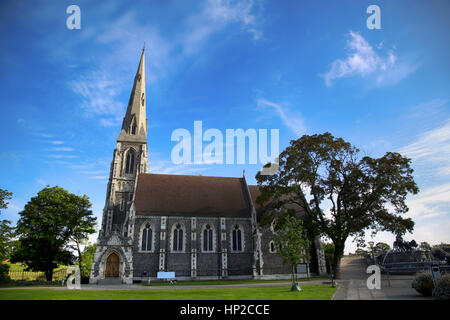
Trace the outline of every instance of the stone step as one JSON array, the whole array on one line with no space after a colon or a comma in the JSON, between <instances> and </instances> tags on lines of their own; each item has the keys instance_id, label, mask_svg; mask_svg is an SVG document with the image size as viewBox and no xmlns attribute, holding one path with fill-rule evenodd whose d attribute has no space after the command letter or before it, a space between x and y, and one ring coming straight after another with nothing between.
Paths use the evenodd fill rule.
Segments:
<instances>
[{"instance_id":1,"label":"stone step","mask_svg":"<svg viewBox=\"0 0 450 320\"><path fill-rule=\"evenodd\" d=\"M105 285L111 284L112 285L122 284L122 281L120 277L112 277L108 278L102 279L98 281L98 284Z\"/></svg>"}]
</instances>

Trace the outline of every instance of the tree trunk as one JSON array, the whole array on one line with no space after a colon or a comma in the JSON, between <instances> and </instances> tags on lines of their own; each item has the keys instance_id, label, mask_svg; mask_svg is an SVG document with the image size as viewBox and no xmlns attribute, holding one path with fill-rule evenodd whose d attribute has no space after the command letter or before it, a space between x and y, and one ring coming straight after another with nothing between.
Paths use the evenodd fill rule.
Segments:
<instances>
[{"instance_id":1,"label":"tree trunk","mask_svg":"<svg viewBox=\"0 0 450 320\"><path fill-rule=\"evenodd\" d=\"M50 269L45 271L46 281L50 282L52 281L53 273L53 268Z\"/></svg>"},{"instance_id":2,"label":"tree trunk","mask_svg":"<svg viewBox=\"0 0 450 320\"><path fill-rule=\"evenodd\" d=\"M295 265L292 265L292 286L294 286L296 284L295 279Z\"/></svg>"},{"instance_id":3,"label":"tree trunk","mask_svg":"<svg viewBox=\"0 0 450 320\"><path fill-rule=\"evenodd\" d=\"M75 243L77 244L78 258L80 273L82 272L82 253L81 255L80 245L78 241Z\"/></svg>"},{"instance_id":4,"label":"tree trunk","mask_svg":"<svg viewBox=\"0 0 450 320\"><path fill-rule=\"evenodd\" d=\"M344 248L345 242L341 243L342 242L337 242L333 244L335 245L334 246L333 267L334 276L335 278L339 278L340 276L340 263L344 252Z\"/></svg>"}]
</instances>

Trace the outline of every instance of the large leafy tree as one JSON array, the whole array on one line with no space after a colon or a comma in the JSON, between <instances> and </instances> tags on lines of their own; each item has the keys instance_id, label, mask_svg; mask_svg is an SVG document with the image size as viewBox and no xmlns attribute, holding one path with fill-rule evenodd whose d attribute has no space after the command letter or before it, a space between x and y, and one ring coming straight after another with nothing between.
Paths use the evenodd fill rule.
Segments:
<instances>
[{"instance_id":1,"label":"large leafy tree","mask_svg":"<svg viewBox=\"0 0 450 320\"><path fill-rule=\"evenodd\" d=\"M374 234L378 231L390 231L398 235L413 230L414 222L409 218L403 218L401 214L406 213L408 208L405 202L408 193L416 194L419 190L412 176L413 171L410 165L410 160L397 153L389 152L380 158L362 157L358 149L341 138L336 138L329 133L305 135L296 140L292 140L289 146L280 154L278 171L273 175L262 175L260 171L256 177L261 190L258 202L264 206L269 215L288 204L301 206L309 215L307 227L317 235L324 235L334 243L333 268L338 275L340 262L344 250L345 242L349 236L362 237L367 229L372 229ZM328 205L332 207L326 213L324 208Z\"/></svg>"},{"instance_id":2,"label":"large leafy tree","mask_svg":"<svg viewBox=\"0 0 450 320\"><path fill-rule=\"evenodd\" d=\"M27 269L38 271L44 271L48 282L52 280L53 270L60 264L69 264L73 262L74 258L71 252L70 242L84 237L83 231L90 230L86 225L94 221L89 217L92 213L89 209L91 205L87 197L82 195L82 197L72 194L58 186L52 187L47 186L39 192L37 196L32 198L25 206L23 211L19 213L20 218L17 224L17 233L19 237L19 244L12 256L11 262L23 262L27 267Z\"/></svg>"},{"instance_id":3,"label":"large leafy tree","mask_svg":"<svg viewBox=\"0 0 450 320\"><path fill-rule=\"evenodd\" d=\"M0 221L0 261L9 258L13 248L14 228L10 226L11 221L4 219ZM6 209L8 205L7 199L8 200L12 198L12 193L0 188L0 209Z\"/></svg>"}]
</instances>

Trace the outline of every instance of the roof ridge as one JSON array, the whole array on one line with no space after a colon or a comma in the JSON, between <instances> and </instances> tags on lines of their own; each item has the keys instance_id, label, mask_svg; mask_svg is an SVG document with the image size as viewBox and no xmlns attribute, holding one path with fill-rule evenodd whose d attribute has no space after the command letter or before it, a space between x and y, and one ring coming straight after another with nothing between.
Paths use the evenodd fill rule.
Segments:
<instances>
[{"instance_id":1,"label":"roof ridge","mask_svg":"<svg viewBox=\"0 0 450 320\"><path fill-rule=\"evenodd\" d=\"M156 173L141 173L139 174L146 175L153 175L164 176L168 176L187 177L191 177L206 178L210 178L227 179L244 179L241 177L228 177L214 176L196 175L175 174L170 174Z\"/></svg>"}]
</instances>

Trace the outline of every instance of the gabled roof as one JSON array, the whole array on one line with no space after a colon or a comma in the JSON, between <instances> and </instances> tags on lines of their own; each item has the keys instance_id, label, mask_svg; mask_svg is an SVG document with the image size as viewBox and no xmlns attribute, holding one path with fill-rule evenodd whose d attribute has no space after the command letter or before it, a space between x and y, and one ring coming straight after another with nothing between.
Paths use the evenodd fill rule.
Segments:
<instances>
[{"instance_id":1,"label":"gabled roof","mask_svg":"<svg viewBox=\"0 0 450 320\"><path fill-rule=\"evenodd\" d=\"M137 215L163 215L186 216L225 217L250 217L251 213L248 196L246 194L244 187L244 178L217 177L161 174L147 174L141 173L138 177L134 201Z\"/></svg>"}]
</instances>

